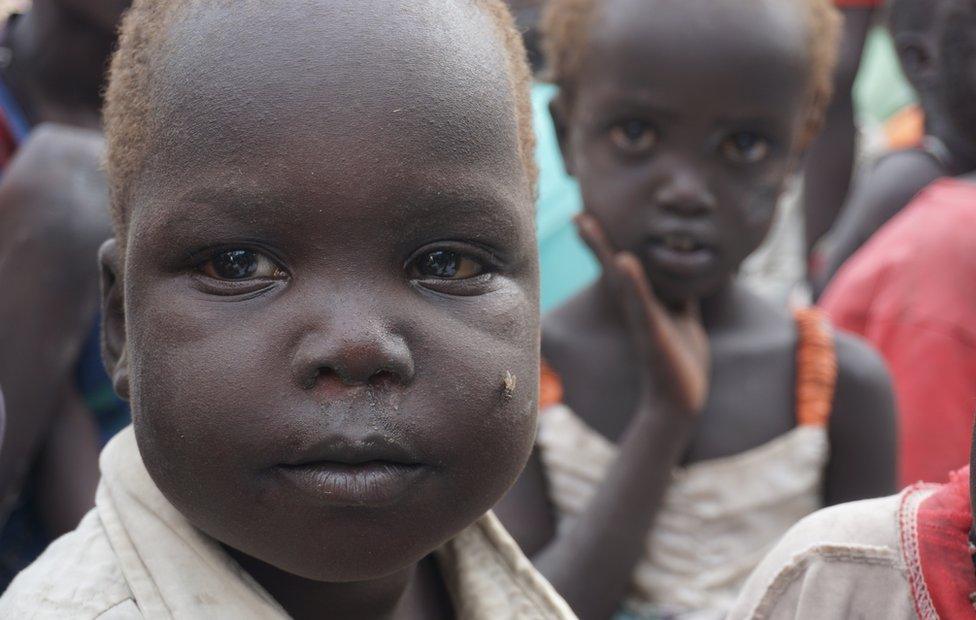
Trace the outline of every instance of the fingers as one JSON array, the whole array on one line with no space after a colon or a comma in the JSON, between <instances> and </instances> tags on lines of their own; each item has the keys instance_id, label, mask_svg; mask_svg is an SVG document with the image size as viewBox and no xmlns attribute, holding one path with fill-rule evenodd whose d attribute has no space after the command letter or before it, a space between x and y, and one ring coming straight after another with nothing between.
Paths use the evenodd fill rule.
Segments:
<instances>
[{"instance_id":1,"label":"fingers","mask_svg":"<svg viewBox=\"0 0 976 620\"><path fill-rule=\"evenodd\" d=\"M589 214L579 213L574 219L579 236L595 255L605 273L612 273L614 269L614 262L615 252L612 245L597 220Z\"/></svg>"},{"instance_id":2,"label":"fingers","mask_svg":"<svg viewBox=\"0 0 976 620\"><path fill-rule=\"evenodd\" d=\"M700 303L696 300L688 300L682 303L675 309L675 314L684 318L700 323L702 322L701 316Z\"/></svg>"},{"instance_id":3,"label":"fingers","mask_svg":"<svg viewBox=\"0 0 976 620\"><path fill-rule=\"evenodd\" d=\"M667 311L658 299L654 292L643 266L634 254L627 252L621 252L614 259L614 265L617 272L623 277L632 293L631 297L637 302L640 318L649 334L657 344L661 345L666 338L665 329L668 319Z\"/></svg>"}]
</instances>

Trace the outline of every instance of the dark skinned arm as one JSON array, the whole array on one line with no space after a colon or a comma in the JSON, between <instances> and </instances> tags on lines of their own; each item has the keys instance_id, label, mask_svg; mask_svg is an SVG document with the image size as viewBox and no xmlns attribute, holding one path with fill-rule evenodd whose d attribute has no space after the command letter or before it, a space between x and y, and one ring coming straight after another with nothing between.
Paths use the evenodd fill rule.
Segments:
<instances>
[{"instance_id":1,"label":"dark skinned arm","mask_svg":"<svg viewBox=\"0 0 976 620\"><path fill-rule=\"evenodd\" d=\"M37 459L36 474L36 498L38 509L48 535L55 538L75 529L84 515L94 507L95 492L99 478L98 459L100 451L99 432L94 418L73 386L69 390Z\"/></svg>"},{"instance_id":2,"label":"dark skinned arm","mask_svg":"<svg viewBox=\"0 0 976 620\"><path fill-rule=\"evenodd\" d=\"M869 498L889 495L896 491L897 463L896 411L891 380L882 360L870 345L853 336L839 333L837 339L838 376L834 406L830 422L830 445L831 455L827 470L824 494L826 506Z\"/></svg>"},{"instance_id":3,"label":"dark skinned arm","mask_svg":"<svg viewBox=\"0 0 976 620\"><path fill-rule=\"evenodd\" d=\"M849 190L853 169L856 138L855 115L852 89L859 70L866 37L873 21L874 9L843 9L844 22L840 54L834 80L834 95L826 114L824 129L809 150L804 171L805 182L803 199L806 230L807 255L809 256L815 244L831 227L843 205Z\"/></svg>"},{"instance_id":4,"label":"dark skinned arm","mask_svg":"<svg viewBox=\"0 0 976 620\"><path fill-rule=\"evenodd\" d=\"M41 127L34 131L0 181L0 290L5 291L0 300L0 378L5 390L8 420L0 456L0 522L18 495L26 472L33 466L63 408L74 379L74 367L80 347L91 326L97 304L97 248L110 233L105 185L99 170L102 141L95 133L59 127Z\"/></svg>"},{"instance_id":5,"label":"dark skinned arm","mask_svg":"<svg viewBox=\"0 0 976 620\"><path fill-rule=\"evenodd\" d=\"M630 583L634 567L644 552L644 545L671 479L671 472L686 449L707 394L708 342L692 304L678 311L667 310L655 297L642 266L632 254L614 252L596 221L585 214L577 220L581 236L598 256L611 289L622 307L638 350L643 353L646 384L634 415L618 446L618 457L587 508L568 529L557 533L548 499L544 473L538 455L534 455L524 474L497 511L534 563L582 619L610 618L618 609Z\"/></svg>"},{"instance_id":6,"label":"dark skinned arm","mask_svg":"<svg viewBox=\"0 0 976 620\"><path fill-rule=\"evenodd\" d=\"M840 268L874 233L899 212L928 184L945 175L944 169L930 156L918 150L907 150L892 154L882 159L858 184L830 234L828 243L824 249L824 271L818 275L816 284L818 297L823 291Z\"/></svg>"}]
</instances>

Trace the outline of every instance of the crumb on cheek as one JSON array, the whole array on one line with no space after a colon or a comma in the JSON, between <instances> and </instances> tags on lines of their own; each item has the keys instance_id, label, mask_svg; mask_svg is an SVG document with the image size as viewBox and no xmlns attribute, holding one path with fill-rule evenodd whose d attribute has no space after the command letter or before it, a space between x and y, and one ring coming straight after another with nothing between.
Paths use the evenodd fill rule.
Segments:
<instances>
[{"instance_id":1,"label":"crumb on cheek","mask_svg":"<svg viewBox=\"0 0 976 620\"><path fill-rule=\"evenodd\" d=\"M507 370L503 379L502 390L504 397L509 400L514 397L517 386L517 377L509 370Z\"/></svg>"}]
</instances>

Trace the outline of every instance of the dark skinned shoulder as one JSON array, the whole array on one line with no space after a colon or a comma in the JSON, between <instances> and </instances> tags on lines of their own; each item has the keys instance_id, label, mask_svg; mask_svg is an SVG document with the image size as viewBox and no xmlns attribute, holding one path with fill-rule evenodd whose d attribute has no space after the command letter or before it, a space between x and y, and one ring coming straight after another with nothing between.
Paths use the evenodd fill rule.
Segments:
<instances>
[{"instance_id":1,"label":"dark skinned shoulder","mask_svg":"<svg viewBox=\"0 0 976 620\"><path fill-rule=\"evenodd\" d=\"M849 258L879 229L906 206L923 189L938 178L945 176L946 172L933 157L918 149L909 149L893 153L881 159L858 183L833 229L830 234L830 243L826 249L824 278L818 283L818 292L823 290L829 281Z\"/></svg>"},{"instance_id":2,"label":"dark skinned shoulder","mask_svg":"<svg viewBox=\"0 0 976 620\"><path fill-rule=\"evenodd\" d=\"M830 437L831 455L826 477L825 502L829 505L892 494L896 490L897 468L897 436L895 400L890 377L882 358L868 343L853 335L838 331L836 335L838 374L834 405L830 421Z\"/></svg>"}]
</instances>

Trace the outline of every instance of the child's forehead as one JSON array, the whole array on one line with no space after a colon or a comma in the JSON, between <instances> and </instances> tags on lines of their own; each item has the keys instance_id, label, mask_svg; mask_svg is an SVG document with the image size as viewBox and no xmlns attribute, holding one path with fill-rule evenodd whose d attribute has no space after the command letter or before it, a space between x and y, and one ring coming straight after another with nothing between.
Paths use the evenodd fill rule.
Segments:
<instances>
[{"instance_id":1,"label":"child's forehead","mask_svg":"<svg viewBox=\"0 0 976 620\"><path fill-rule=\"evenodd\" d=\"M706 62L718 59L809 64L809 28L805 3L792 0L608 0L600 9L589 33L589 44L599 51L629 52L633 55L653 54L655 64L665 63L684 70L696 62Z\"/></svg>"},{"instance_id":2,"label":"child's forehead","mask_svg":"<svg viewBox=\"0 0 976 620\"><path fill-rule=\"evenodd\" d=\"M182 151L193 151L190 141L207 148L247 149L248 138L263 139L279 134L300 134L345 142L351 150L364 141L382 141L390 144L426 141L433 152L450 156L450 150L492 141L492 150L517 156L517 121L506 53L491 17L471 3L430 0L332 0L328 2L247 0L228 11L224 2L189 8L168 34L160 59L155 60L150 114L153 127L166 127L165 138ZM160 131L152 140L158 144L164 137Z\"/></svg>"}]
</instances>

